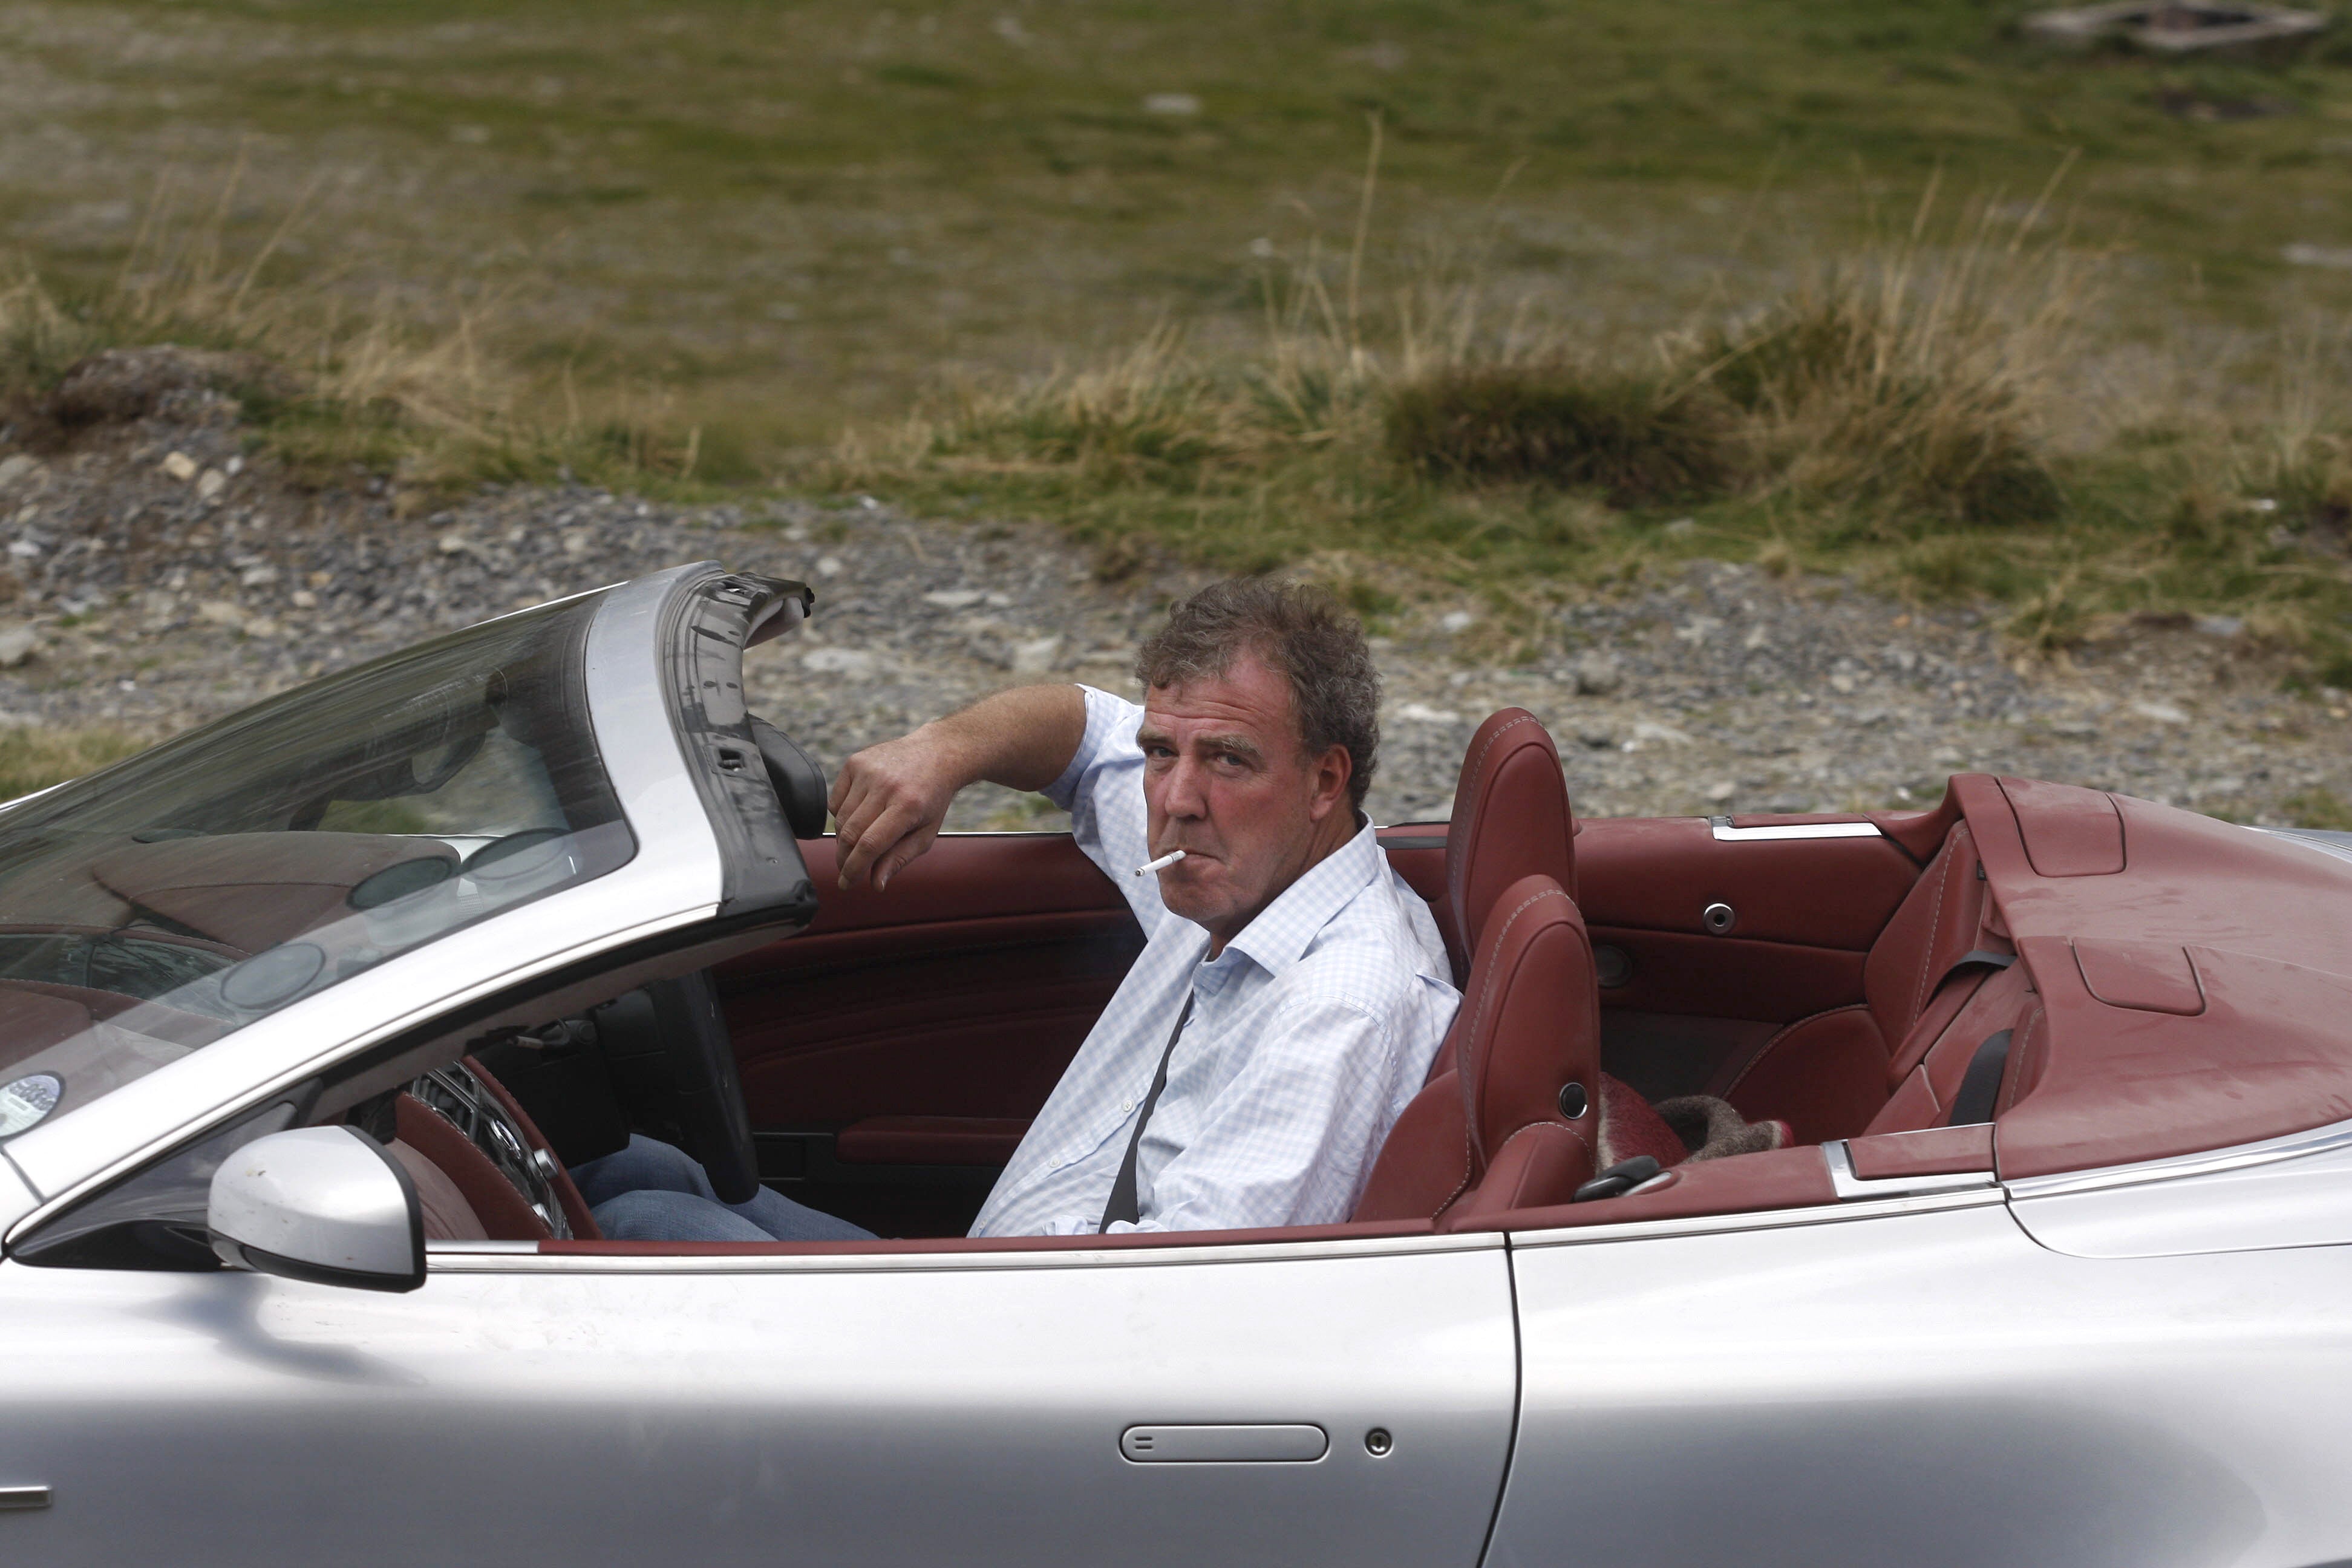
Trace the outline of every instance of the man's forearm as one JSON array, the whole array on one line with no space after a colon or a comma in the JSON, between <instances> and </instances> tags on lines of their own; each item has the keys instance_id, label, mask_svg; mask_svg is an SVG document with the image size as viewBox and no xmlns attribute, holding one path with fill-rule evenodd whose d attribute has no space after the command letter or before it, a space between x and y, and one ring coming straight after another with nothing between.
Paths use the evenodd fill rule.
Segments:
<instances>
[{"instance_id":1,"label":"man's forearm","mask_svg":"<svg viewBox=\"0 0 2352 1568\"><path fill-rule=\"evenodd\" d=\"M1083 692L1073 684L1021 688L996 694L917 730L910 738L929 741L952 760L963 784L985 781L1021 791L1045 789L1068 768L1085 734L1086 707Z\"/></svg>"}]
</instances>

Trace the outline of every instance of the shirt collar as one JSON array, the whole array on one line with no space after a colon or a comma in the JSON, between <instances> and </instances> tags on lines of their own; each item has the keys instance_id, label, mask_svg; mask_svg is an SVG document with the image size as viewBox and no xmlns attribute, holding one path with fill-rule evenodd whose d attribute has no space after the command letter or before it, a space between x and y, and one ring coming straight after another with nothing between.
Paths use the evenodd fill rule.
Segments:
<instances>
[{"instance_id":1,"label":"shirt collar","mask_svg":"<svg viewBox=\"0 0 2352 1568\"><path fill-rule=\"evenodd\" d=\"M1367 820L1354 837L1303 874L1254 918L1226 946L1225 952L1240 952L1272 974L1278 974L1297 962L1321 930L1360 892L1385 863L1372 825Z\"/></svg>"}]
</instances>

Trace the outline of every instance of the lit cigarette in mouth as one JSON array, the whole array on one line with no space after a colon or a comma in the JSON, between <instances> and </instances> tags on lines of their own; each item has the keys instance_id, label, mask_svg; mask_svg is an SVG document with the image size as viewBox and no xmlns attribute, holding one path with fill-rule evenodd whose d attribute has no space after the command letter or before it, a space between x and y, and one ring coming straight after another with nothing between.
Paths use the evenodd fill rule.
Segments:
<instances>
[{"instance_id":1,"label":"lit cigarette in mouth","mask_svg":"<svg viewBox=\"0 0 2352 1568\"><path fill-rule=\"evenodd\" d=\"M1186 858L1187 851L1180 848L1139 867L1133 874L1139 876L1154 873L1173 865Z\"/></svg>"}]
</instances>

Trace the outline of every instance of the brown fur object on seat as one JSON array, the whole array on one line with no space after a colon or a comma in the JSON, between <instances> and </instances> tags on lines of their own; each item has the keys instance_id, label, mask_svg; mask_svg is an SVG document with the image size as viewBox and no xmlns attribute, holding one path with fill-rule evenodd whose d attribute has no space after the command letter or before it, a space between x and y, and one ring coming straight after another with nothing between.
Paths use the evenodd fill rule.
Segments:
<instances>
[{"instance_id":1,"label":"brown fur object on seat","mask_svg":"<svg viewBox=\"0 0 2352 1568\"><path fill-rule=\"evenodd\" d=\"M1713 1096L1691 1095L1659 1101L1651 1109L1677 1134L1687 1152L1686 1163L1789 1147L1793 1138L1788 1123L1778 1120L1748 1122L1729 1102Z\"/></svg>"}]
</instances>

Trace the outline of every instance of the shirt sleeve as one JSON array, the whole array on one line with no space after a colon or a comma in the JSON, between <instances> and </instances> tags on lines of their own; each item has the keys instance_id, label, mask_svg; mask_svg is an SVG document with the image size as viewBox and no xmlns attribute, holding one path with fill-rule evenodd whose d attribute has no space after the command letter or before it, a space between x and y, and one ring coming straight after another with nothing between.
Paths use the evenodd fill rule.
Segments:
<instances>
[{"instance_id":1,"label":"shirt sleeve","mask_svg":"<svg viewBox=\"0 0 2352 1568\"><path fill-rule=\"evenodd\" d=\"M1145 710L1139 705L1095 688L1080 686L1086 706L1086 730L1069 765L1042 794L1072 816L1074 839L1080 850L1104 872L1127 899L1149 937L1171 916L1160 900L1157 877L1136 877L1135 868L1150 859L1148 814L1142 788L1144 760L1135 738Z\"/></svg>"},{"instance_id":2,"label":"shirt sleeve","mask_svg":"<svg viewBox=\"0 0 2352 1568\"><path fill-rule=\"evenodd\" d=\"M1305 998L1276 1013L1250 1053L1247 1065L1217 1094L1197 1135L1152 1176L1146 1221L1112 1228L1161 1231L1247 1228L1332 1223L1347 1218L1385 1131L1397 1030L1379 1011L1342 997Z\"/></svg>"}]
</instances>

